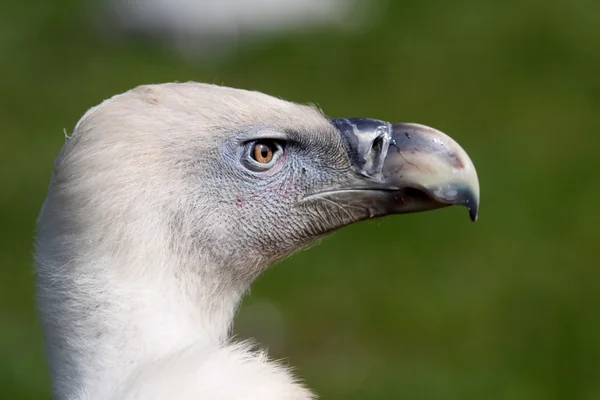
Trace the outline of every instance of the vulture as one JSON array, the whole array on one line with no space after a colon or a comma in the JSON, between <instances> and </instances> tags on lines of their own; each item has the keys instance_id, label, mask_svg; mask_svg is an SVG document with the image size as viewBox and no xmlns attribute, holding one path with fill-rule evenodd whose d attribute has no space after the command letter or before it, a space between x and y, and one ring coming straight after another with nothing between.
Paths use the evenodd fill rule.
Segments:
<instances>
[{"instance_id":1,"label":"vulture","mask_svg":"<svg viewBox=\"0 0 600 400\"><path fill-rule=\"evenodd\" d=\"M247 344L231 341L230 330L238 304L255 278L271 264L322 239L327 234L355 222L387 215L429 210L452 205L466 206L473 221L478 216L479 186L476 170L467 153L448 135L427 126L362 118L328 118L316 107L288 102L262 93L190 82L140 86L103 102L84 113L58 155L46 197L38 218L35 253L37 300L51 376L53 396L58 400L201 400L305 400L317 398L288 369Z\"/></svg>"}]
</instances>

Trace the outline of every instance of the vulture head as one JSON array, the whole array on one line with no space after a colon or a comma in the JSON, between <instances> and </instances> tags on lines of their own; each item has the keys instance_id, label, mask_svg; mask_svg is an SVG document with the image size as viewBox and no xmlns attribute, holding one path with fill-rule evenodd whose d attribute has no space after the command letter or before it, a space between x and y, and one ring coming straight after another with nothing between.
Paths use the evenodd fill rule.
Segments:
<instances>
[{"instance_id":1,"label":"vulture head","mask_svg":"<svg viewBox=\"0 0 600 400\"><path fill-rule=\"evenodd\" d=\"M309 399L313 396L293 379L287 370L242 344L230 343L229 332L237 304L254 279L271 264L343 226L369 218L434 209L452 205L467 206L472 220L476 219L480 193L475 167L466 153L453 139L434 129L418 124L396 124L366 118L328 119L315 107L294 104L261 93L197 83L142 86L114 97L89 110L78 123L58 156L49 190L38 221L36 257L38 300L56 399L240 399Z\"/></svg>"}]
</instances>

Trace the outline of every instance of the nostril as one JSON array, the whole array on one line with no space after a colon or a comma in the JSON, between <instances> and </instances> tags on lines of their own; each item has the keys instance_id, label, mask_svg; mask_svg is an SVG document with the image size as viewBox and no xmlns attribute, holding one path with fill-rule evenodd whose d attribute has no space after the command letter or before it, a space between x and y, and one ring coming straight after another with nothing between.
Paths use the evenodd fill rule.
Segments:
<instances>
[{"instance_id":1,"label":"nostril","mask_svg":"<svg viewBox=\"0 0 600 400\"><path fill-rule=\"evenodd\" d=\"M382 160L381 159L383 152L383 148L385 145L384 139L384 135L378 135L373 141L371 147L366 156L366 162L365 169L372 173L377 170Z\"/></svg>"},{"instance_id":2,"label":"nostril","mask_svg":"<svg viewBox=\"0 0 600 400\"><path fill-rule=\"evenodd\" d=\"M374 141L373 142L371 152L375 154L377 156L381 153L383 145L383 135L379 135L381 136L376 137Z\"/></svg>"}]
</instances>

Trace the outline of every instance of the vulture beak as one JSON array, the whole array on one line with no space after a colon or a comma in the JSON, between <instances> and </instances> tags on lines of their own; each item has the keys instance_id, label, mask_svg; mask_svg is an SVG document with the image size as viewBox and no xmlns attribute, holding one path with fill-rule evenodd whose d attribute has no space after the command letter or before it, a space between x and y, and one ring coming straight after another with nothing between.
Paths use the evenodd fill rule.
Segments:
<instances>
[{"instance_id":1,"label":"vulture beak","mask_svg":"<svg viewBox=\"0 0 600 400\"><path fill-rule=\"evenodd\" d=\"M426 126L409 123L392 123L371 119L356 118L350 119L341 118L330 120L342 137L358 178L350 187L339 192L352 192L352 204L359 201L370 210L371 216L424 211L452 205L461 205L468 208L471 220L475 221L478 215L479 199L479 183L475 168L470 158L458 143L444 133Z\"/></svg>"}]
</instances>

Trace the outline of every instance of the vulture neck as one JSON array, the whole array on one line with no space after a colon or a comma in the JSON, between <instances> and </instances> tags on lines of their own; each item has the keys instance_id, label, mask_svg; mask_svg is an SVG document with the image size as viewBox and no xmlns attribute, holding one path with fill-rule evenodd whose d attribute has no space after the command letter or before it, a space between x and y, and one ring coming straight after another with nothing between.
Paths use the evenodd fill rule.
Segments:
<instances>
[{"instance_id":1,"label":"vulture neck","mask_svg":"<svg viewBox=\"0 0 600 400\"><path fill-rule=\"evenodd\" d=\"M197 254L189 260L172 255L162 256L166 251L145 253L142 257L130 248L126 252L114 251L108 256L97 253L98 247L87 259L91 261L71 267L60 265L53 271L64 270L61 287L58 293L52 282L57 278L49 280L40 275L40 306L44 323L55 392L58 399L73 398L75 393L86 393L91 398L99 398L107 389L123 385L126 378L147 364L191 347L207 353L224 345L228 338L237 305L250 282L237 282L215 272L223 269Z\"/></svg>"}]
</instances>

